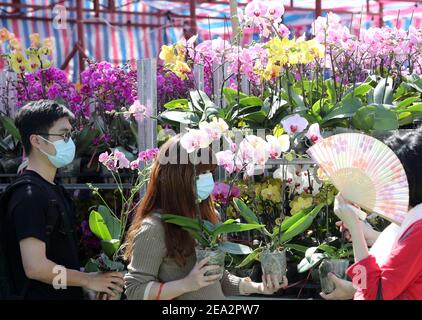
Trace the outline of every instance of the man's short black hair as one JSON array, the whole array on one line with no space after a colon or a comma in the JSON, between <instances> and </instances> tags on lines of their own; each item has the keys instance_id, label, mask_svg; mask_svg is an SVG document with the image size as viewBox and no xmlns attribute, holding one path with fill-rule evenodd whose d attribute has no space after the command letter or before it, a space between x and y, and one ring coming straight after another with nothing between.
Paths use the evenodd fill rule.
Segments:
<instances>
[{"instance_id":1,"label":"man's short black hair","mask_svg":"<svg viewBox=\"0 0 422 320\"><path fill-rule=\"evenodd\" d=\"M44 100L33 101L28 103L19 110L15 119L15 124L19 131L21 136L23 146L27 155L29 155L32 149L30 141L30 136L33 134L48 133L50 129L54 124L57 121L62 118L68 118L69 120L73 120L74 116L72 112L64 106L52 100L48 100L44 99Z\"/></svg>"},{"instance_id":2,"label":"man's short black hair","mask_svg":"<svg viewBox=\"0 0 422 320\"><path fill-rule=\"evenodd\" d=\"M403 165L409 182L409 192L410 200L409 205L412 207L422 203L422 127L420 127L410 132L402 133L404 132L394 134L385 141L385 142L396 154Z\"/></svg>"}]
</instances>

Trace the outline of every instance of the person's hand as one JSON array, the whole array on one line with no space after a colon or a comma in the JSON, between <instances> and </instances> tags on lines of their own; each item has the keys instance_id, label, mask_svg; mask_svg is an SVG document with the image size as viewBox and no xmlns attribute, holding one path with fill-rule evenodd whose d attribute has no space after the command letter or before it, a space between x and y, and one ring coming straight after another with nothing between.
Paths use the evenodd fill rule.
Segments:
<instances>
[{"instance_id":1,"label":"person's hand","mask_svg":"<svg viewBox=\"0 0 422 320\"><path fill-rule=\"evenodd\" d=\"M221 273L214 275L205 276L205 272L216 270L221 267L218 265L206 265L209 261L211 257L208 257L198 262L197 262L191 271L188 276L186 276L183 280L185 287L185 291L190 292L195 291L200 289L203 287L208 286L216 282L220 279L222 275Z\"/></svg>"},{"instance_id":2,"label":"person's hand","mask_svg":"<svg viewBox=\"0 0 422 320\"><path fill-rule=\"evenodd\" d=\"M88 282L86 286L89 289L99 292L105 293L111 298L117 298L118 294L123 292L124 282L122 273L118 272L109 272L103 273L97 272L99 273L87 273L88 278Z\"/></svg>"},{"instance_id":3,"label":"person's hand","mask_svg":"<svg viewBox=\"0 0 422 320\"><path fill-rule=\"evenodd\" d=\"M334 291L328 294L321 292L320 295L323 299L330 300L349 300L353 299L356 290L353 286L352 282L342 279L338 278L337 276L332 273L329 273L328 276L331 281L335 284L335 288Z\"/></svg>"},{"instance_id":4,"label":"person's hand","mask_svg":"<svg viewBox=\"0 0 422 320\"><path fill-rule=\"evenodd\" d=\"M288 280L286 276L281 279L280 277L267 275L267 276L262 275L262 283L252 282L249 277L242 279L239 286L240 294L243 295L247 295L255 293L269 295L274 293L282 289L287 288L288 284Z\"/></svg>"},{"instance_id":5,"label":"person's hand","mask_svg":"<svg viewBox=\"0 0 422 320\"><path fill-rule=\"evenodd\" d=\"M368 223L359 220L359 223L362 227L363 232L368 245L373 245L377 239L380 233L372 228L372 226ZM350 242L352 241L352 237L348 227L343 221L337 221L336 224L339 228L339 231L344 234L345 239Z\"/></svg>"},{"instance_id":6,"label":"person's hand","mask_svg":"<svg viewBox=\"0 0 422 320\"><path fill-rule=\"evenodd\" d=\"M334 202L334 212L348 227L349 228L354 228L358 226L360 226L361 220L359 219L357 210L361 210L346 202L346 201L341 195L337 195Z\"/></svg>"},{"instance_id":7,"label":"person's hand","mask_svg":"<svg viewBox=\"0 0 422 320\"><path fill-rule=\"evenodd\" d=\"M288 280L286 276L281 277L276 275L271 275L267 274L269 275L263 275L262 278L262 283L259 284L257 293L264 294L272 294L280 290L281 289L286 289L288 285Z\"/></svg>"}]
</instances>

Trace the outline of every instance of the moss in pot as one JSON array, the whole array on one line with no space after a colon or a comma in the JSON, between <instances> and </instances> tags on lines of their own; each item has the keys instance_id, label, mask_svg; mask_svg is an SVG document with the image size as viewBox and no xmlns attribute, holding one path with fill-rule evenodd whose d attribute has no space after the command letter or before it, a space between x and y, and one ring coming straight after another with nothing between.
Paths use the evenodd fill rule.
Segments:
<instances>
[{"instance_id":1,"label":"moss in pot","mask_svg":"<svg viewBox=\"0 0 422 320\"><path fill-rule=\"evenodd\" d=\"M338 278L342 279L346 279L346 271L349 265L349 260L345 259L324 259L321 263L319 267L319 276L322 290L325 294L329 294L335 290L335 285L333 281L328 277L328 274L331 273L335 274Z\"/></svg>"},{"instance_id":2,"label":"moss in pot","mask_svg":"<svg viewBox=\"0 0 422 320\"><path fill-rule=\"evenodd\" d=\"M286 249L282 248L278 248L274 250L267 248L262 252L260 257L262 272L264 276L269 275L275 275L282 279L286 274L287 269L286 254Z\"/></svg>"}]
</instances>

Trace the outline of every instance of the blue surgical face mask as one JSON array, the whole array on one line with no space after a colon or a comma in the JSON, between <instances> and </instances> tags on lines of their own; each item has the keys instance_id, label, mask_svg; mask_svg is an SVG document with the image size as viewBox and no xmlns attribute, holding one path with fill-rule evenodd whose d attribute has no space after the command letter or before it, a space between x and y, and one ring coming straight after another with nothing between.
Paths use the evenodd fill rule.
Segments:
<instances>
[{"instance_id":1,"label":"blue surgical face mask","mask_svg":"<svg viewBox=\"0 0 422 320\"><path fill-rule=\"evenodd\" d=\"M40 149L40 151L46 155L51 163L57 168L63 167L69 164L74 160L76 148L74 142L70 137L66 143L63 139L58 141L52 142L40 136L43 140L49 143L54 145L56 151L56 155L51 155Z\"/></svg>"},{"instance_id":2,"label":"blue surgical face mask","mask_svg":"<svg viewBox=\"0 0 422 320\"><path fill-rule=\"evenodd\" d=\"M212 173L205 173L207 174L202 174L198 176L196 181L197 191L198 198L201 200L204 200L208 198L212 192L214 188L214 181Z\"/></svg>"}]
</instances>

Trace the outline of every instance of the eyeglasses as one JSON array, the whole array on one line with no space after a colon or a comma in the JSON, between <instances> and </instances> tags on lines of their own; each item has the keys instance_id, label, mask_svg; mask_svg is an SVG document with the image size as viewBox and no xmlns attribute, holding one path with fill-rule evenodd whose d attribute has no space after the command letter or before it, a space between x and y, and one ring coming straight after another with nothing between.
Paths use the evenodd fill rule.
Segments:
<instances>
[{"instance_id":1,"label":"eyeglasses","mask_svg":"<svg viewBox=\"0 0 422 320\"><path fill-rule=\"evenodd\" d=\"M67 143L70 139L71 138L74 136L74 131L70 131L68 132L67 132L63 134L55 134L43 133L39 133L39 135L54 136L59 136L63 138L64 142L66 142Z\"/></svg>"}]
</instances>

